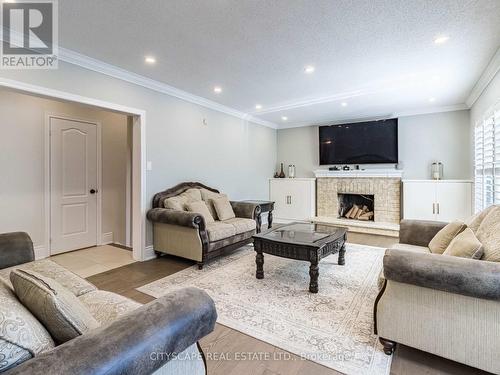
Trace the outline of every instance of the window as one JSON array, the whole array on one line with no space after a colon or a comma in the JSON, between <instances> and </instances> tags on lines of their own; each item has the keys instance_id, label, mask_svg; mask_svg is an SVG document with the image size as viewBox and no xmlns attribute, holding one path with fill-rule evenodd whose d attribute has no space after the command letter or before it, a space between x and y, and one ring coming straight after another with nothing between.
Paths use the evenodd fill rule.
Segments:
<instances>
[{"instance_id":1,"label":"window","mask_svg":"<svg viewBox=\"0 0 500 375\"><path fill-rule=\"evenodd\" d=\"M476 124L474 131L474 171L475 193L475 211L478 212L493 204L500 204L500 105L495 110L491 112Z\"/></svg>"}]
</instances>

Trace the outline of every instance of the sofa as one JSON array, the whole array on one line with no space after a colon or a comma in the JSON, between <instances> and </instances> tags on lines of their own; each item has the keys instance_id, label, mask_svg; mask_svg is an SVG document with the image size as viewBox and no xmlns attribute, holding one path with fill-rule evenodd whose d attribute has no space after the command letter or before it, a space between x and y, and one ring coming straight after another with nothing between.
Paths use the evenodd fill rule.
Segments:
<instances>
[{"instance_id":1,"label":"sofa","mask_svg":"<svg viewBox=\"0 0 500 375\"><path fill-rule=\"evenodd\" d=\"M147 212L147 217L153 224L153 242L154 250L157 255L168 254L190 259L197 262L199 269L209 260L220 255L225 252L233 250L252 242L252 235L260 232L261 224L261 209L259 205L252 203L231 201L230 204L235 216L226 220L220 220L217 213L212 204L212 200L226 196L217 190L197 182L184 182L157 194L153 197L152 208ZM185 206L202 200L206 205L214 222L209 222L201 213L188 211Z\"/></svg>"},{"instance_id":2,"label":"sofa","mask_svg":"<svg viewBox=\"0 0 500 375\"><path fill-rule=\"evenodd\" d=\"M217 315L213 301L205 292L194 288L180 289L148 304L143 305L117 294L98 289L90 283L48 259L34 261L33 243L27 233L0 233L0 373L11 375L18 374L175 374L207 374L203 354L197 342L213 330ZM46 328L17 298L9 277L12 271L19 269L37 274L55 281L76 296L98 322L98 327L58 345Z\"/></svg>"},{"instance_id":3,"label":"sofa","mask_svg":"<svg viewBox=\"0 0 500 375\"><path fill-rule=\"evenodd\" d=\"M500 222L500 207L493 206L470 219L466 223L489 253L480 260L431 253L428 246L433 237L447 224L441 222L409 220L402 220L400 227L400 243L387 250L383 262L383 273L380 280L380 291L375 303L375 333L378 334L386 354L390 354L394 351L396 342L412 347L477 368L494 373L500 373L500 266L499 258Z\"/></svg>"}]
</instances>

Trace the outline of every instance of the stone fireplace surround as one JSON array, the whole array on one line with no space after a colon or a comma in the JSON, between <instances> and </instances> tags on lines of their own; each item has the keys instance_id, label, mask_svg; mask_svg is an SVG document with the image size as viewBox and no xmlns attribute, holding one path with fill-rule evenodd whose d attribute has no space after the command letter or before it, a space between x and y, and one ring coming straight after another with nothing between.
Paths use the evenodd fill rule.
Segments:
<instances>
[{"instance_id":1,"label":"stone fireplace surround","mask_svg":"<svg viewBox=\"0 0 500 375\"><path fill-rule=\"evenodd\" d=\"M317 216L313 222L319 222L335 224L344 224L354 231L366 233L395 235L399 232L401 189L401 176L393 173L384 174L380 173L359 173L327 172L318 173L316 182L317 194ZM374 196L374 221L366 222L361 222L358 220L351 220L343 218L339 218L339 201L337 197L338 194L361 194ZM351 228L351 224L356 227Z\"/></svg>"}]
</instances>

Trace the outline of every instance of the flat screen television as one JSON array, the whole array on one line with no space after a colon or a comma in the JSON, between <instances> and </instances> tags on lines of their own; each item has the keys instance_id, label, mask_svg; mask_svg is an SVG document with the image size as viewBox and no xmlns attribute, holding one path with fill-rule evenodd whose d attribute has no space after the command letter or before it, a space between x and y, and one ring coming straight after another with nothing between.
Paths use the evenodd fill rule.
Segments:
<instances>
[{"instance_id":1,"label":"flat screen television","mask_svg":"<svg viewBox=\"0 0 500 375\"><path fill-rule=\"evenodd\" d=\"M325 126L319 126L320 160L320 165L343 164L357 164L398 163L398 118L392 119Z\"/></svg>"}]
</instances>

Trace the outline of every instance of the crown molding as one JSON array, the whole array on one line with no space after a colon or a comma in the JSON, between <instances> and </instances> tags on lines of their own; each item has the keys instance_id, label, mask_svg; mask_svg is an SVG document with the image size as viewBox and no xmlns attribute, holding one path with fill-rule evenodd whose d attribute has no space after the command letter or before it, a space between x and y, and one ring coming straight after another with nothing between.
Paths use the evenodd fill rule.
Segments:
<instances>
[{"instance_id":1,"label":"crown molding","mask_svg":"<svg viewBox=\"0 0 500 375\"><path fill-rule=\"evenodd\" d=\"M325 121L312 123L304 123L304 122L281 125L277 130L302 127L332 125L348 122L353 123L367 121L374 121L386 119L429 114L447 112L464 110L468 110L469 108L465 103L456 105L433 107L426 107L407 111L395 112L391 114L383 114L371 116L351 118L353 117L345 117L329 121Z\"/></svg>"},{"instance_id":2,"label":"crown molding","mask_svg":"<svg viewBox=\"0 0 500 375\"><path fill-rule=\"evenodd\" d=\"M254 116L223 105L202 97L195 95L160 82L140 75L101 61L59 46L59 60L74 65L90 70L155 91L187 101L216 111L221 112L246 121L275 129L277 129L278 125L269 121L264 120Z\"/></svg>"},{"instance_id":3,"label":"crown molding","mask_svg":"<svg viewBox=\"0 0 500 375\"><path fill-rule=\"evenodd\" d=\"M500 47L494 55L481 75L471 91L465 103L470 107L474 106L473 105L481 95L486 88L500 70Z\"/></svg>"}]
</instances>

